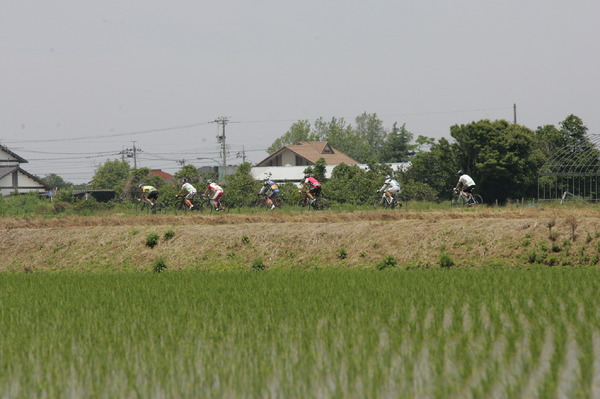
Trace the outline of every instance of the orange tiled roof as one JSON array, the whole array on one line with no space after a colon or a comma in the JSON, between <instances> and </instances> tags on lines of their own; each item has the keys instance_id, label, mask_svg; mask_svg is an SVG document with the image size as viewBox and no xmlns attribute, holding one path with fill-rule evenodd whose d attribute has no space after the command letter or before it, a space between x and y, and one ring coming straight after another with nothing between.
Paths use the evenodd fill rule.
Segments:
<instances>
[{"instance_id":1,"label":"orange tiled roof","mask_svg":"<svg viewBox=\"0 0 600 399\"><path fill-rule=\"evenodd\" d=\"M170 174L159 169L152 169L150 172L150 174L158 176L164 180L166 181L170 180L174 178L174 176Z\"/></svg>"},{"instance_id":2,"label":"orange tiled roof","mask_svg":"<svg viewBox=\"0 0 600 399\"><path fill-rule=\"evenodd\" d=\"M359 162L344 154L338 150L330 146L328 142L324 141L325 142L301 142L295 145L287 145L257 164L259 166L267 161L272 157L277 155L286 149L305 159L313 164L322 157L325 161L325 164L330 165L334 165L342 163L349 164L358 164Z\"/></svg>"}]
</instances>

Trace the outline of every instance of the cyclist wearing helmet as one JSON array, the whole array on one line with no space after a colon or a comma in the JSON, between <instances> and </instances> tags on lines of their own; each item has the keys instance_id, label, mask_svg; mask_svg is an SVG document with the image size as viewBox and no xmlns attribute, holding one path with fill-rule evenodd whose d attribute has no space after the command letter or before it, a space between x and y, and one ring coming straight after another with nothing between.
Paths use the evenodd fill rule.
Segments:
<instances>
[{"instance_id":1,"label":"cyclist wearing helmet","mask_svg":"<svg viewBox=\"0 0 600 399\"><path fill-rule=\"evenodd\" d=\"M310 197L311 203L315 198L319 196L321 192L321 185L319 181L311 174L306 174L304 177L305 179L301 188L300 187L300 191L303 191L308 185L308 190L304 191L309 199Z\"/></svg>"},{"instance_id":2,"label":"cyclist wearing helmet","mask_svg":"<svg viewBox=\"0 0 600 399\"><path fill-rule=\"evenodd\" d=\"M280 192L278 185L267 177L264 181L260 191L259 191L258 195L265 195L267 204L272 208L270 209L275 209L276 207L274 200Z\"/></svg>"},{"instance_id":3,"label":"cyclist wearing helmet","mask_svg":"<svg viewBox=\"0 0 600 399\"><path fill-rule=\"evenodd\" d=\"M146 201L151 205L151 209L153 214L156 213L155 207L157 198L158 198L159 192L154 186L148 185L139 184L138 189L139 187L142 191L141 199L145 200Z\"/></svg>"},{"instance_id":4,"label":"cyclist wearing helmet","mask_svg":"<svg viewBox=\"0 0 600 399\"><path fill-rule=\"evenodd\" d=\"M462 186L461 194L468 199L467 203L471 203L473 199L472 200L471 192L475 189L476 185L474 181L470 176L466 174L460 169L457 173L459 179L455 188L457 189Z\"/></svg>"},{"instance_id":5,"label":"cyclist wearing helmet","mask_svg":"<svg viewBox=\"0 0 600 399\"><path fill-rule=\"evenodd\" d=\"M387 200L391 205L393 198L393 196L401 192L401 187L397 180L393 179L389 175L385 177L385 181L382 187L378 191L378 193L384 192Z\"/></svg>"},{"instance_id":6,"label":"cyclist wearing helmet","mask_svg":"<svg viewBox=\"0 0 600 399\"><path fill-rule=\"evenodd\" d=\"M183 184L179 192L176 196L176 197L180 197L181 195L185 193L185 202L189 209L190 210L192 210L194 206L192 201L197 192L196 188L191 184L188 178L184 178L183 180Z\"/></svg>"},{"instance_id":7,"label":"cyclist wearing helmet","mask_svg":"<svg viewBox=\"0 0 600 399\"><path fill-rule=\"evenodd\" d=\"M208 195L209 192L212 191L213 195L212 199L214 207L216 211L223 209L223 208L219 203L219 199L223 196L224 192L221 186L220 186L211 180L207 180L207 186L205 190L204 195Z\"/></svg>"}]
</instances>

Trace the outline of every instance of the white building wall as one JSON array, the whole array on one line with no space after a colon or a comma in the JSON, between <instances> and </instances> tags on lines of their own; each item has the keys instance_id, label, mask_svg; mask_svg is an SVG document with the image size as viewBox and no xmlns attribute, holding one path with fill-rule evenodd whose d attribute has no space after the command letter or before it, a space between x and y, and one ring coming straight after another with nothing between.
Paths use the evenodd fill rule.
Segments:
<instances>
[{"instance_id":1,"label":"white building wall","mask_svg":"<svg viewBox=\"0 0 600 399\"><path fill-rule=\"evenodd\" d=\"M1 150L0 151L0 166L14 166L18 165L18 159L8 153Z\"/></svg>"},{"instance_id":2,"label":"white building wall","mask_svg":"<svg viewBox=\"0 0 600 399\"><path fill-rule=\"evenodd\" d=\"M40 192L44 192L46 189L33 179L26 175L22 173L18 173L17 176L18 189L18 193L23 194L32 191ZM0 195L7 196L13 194L15 190L13 187L13 175L12 173L0 179Z\"/></svg>"},{"instance_id":3,"label":"white building wall","mask_svg":"<svg viewBox=\"0 0 600 399\"><path fill-rule=\"evenodd\" d=\"M295 166L296 162L296 156L293 152L289 151L283 151L281 155L282 155L282 166Z\"/></svg>"}]
</instances>

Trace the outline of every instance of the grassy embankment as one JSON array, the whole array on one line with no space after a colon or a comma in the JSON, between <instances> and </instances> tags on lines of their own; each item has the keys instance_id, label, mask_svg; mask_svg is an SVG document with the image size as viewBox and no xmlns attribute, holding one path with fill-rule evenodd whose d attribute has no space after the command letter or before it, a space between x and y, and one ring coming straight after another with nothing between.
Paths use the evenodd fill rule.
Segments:
<instances>
[{"instance_id":1,"label":"grassy embankment","mask_svg":"<svg viewBox=\"0 0 600 399\"><path fill-rule=\"evenodd\" d=\"M497 265L509 266L544 265L597 265L600 251L600 215L595 206L577 207L540 206L536 208L507 207L503 208L453 209L437 207L404 209L393 211L353 210L302 213L290 210L282 212L244 211L221 215L174 214L158 215L105 214L98 216L0 217L0 271L76 270L105 271L124 270L152 270L158 260L170 270L238 270L264 266L269 269L288 268L316 268L329 266L343 268L378 268L395 265L400 268L474 267ZM147 244L149 235L158 235L157 245L151 248Z\"/></svg>"}]
</instances>

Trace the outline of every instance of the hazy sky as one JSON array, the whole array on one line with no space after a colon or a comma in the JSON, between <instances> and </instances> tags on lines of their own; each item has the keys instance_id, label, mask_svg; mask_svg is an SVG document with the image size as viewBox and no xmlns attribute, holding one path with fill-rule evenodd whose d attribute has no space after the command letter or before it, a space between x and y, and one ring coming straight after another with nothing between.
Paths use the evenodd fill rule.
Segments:
<instances>
[{"instance_id":1,"label":"hazy sky","mask_svg":"<svg viewBox=\"0 0 600 399\"><path fill-rule=\"evenodd\" d=\"M600 3L596 0L508 0L400 1L396 0L344 1L225 0L215 1L106 0L95 2L76 0L0 0L0 143L30 161L22 168L40 176L53 172L74 183L89 182L97 166L135 143L142 151L138 165L173 172L179 170L178 159L200 166L215 162L196 160L197 156L219 158L218 125L210 122L223 115L231 119L225 131L233 164L242 162L235 155L243 149L251 163L266 157L265 149L297 120L338 117L352 123L363 112L378 114L388 130L397 121L416 136L449 137L449 126L485 119L513 119L512 104L517 104L517 121L533 129L546 124L557 124L571 113L581 117L592 133L600 133L600 23Z\"/></svg>"}]
</instances>

